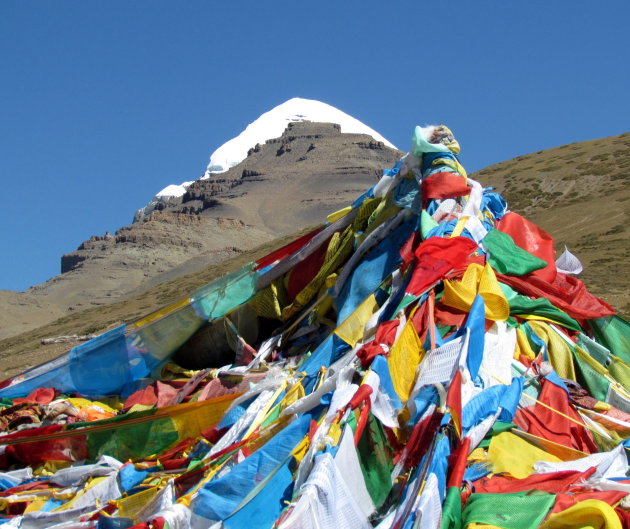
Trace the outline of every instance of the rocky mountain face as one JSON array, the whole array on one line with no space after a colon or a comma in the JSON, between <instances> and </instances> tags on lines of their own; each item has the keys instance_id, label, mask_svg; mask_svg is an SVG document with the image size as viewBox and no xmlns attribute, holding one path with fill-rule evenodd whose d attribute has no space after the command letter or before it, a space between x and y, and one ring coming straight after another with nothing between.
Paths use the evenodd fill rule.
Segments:
<instances>
[{"instance_id":1,"label":"rocky mountain face","mask_svg":"<svg viewBox=\"0 0 630 529\"><path fill-rule=\"evenodd\" d=\"M273 239L322 222L327 214L345 206L376 181L384 168L392 165L402 154L365 134L341 134L339 125L321 123L297 122L290 124L282 136L253 147L243 162L227 171L193 183L184 195L161 202L131 225L119 229L114 235L94 236L79 245L77 250L61 257L61 274L22 293L0 292L0 305L11 308L0 312L0 339L37 327L71 312L116 301L160 283L206 267Z\"/></svg>"},{"instance_id":2,"label":"rocky mountain face","mask_svg":"<svg viewBox=\"0 0 630 529\"><path fill-rule=\"evenodd\" d=\"M129 226L119 229L114 236L98 236L82 243L75 252L62 256L61 261L62 273L48 281L27 291L55 302L67 310L75 310L82 307L106 304L126 296L144 285L150 285L155 278L170 279L176 268L188 271L199 261L214 263L257 245L269 239L270 235L237 219L217 218L206 218L195 215L162 212L158 211Z\"/></svg>"},{"instance_id":3,"label":"rocky mountain face","mask_svg":"<svg viewBox=\"0 0 630 529\"><path fill-rule=\"evenodd\" d=\"M239 165L208 179L200 179L190 185L184 195L156 205L157 210L182 214L191 214L214 218L228 217L237 219L275 235L290 233L302 227L322 222L326 215L348 205L379 178L384 168L391 166L403 154L366 135L341 133L339 125L322 123L298 122L290 123L282 136L252 147L246 159Z\"/></svg>"}]
</instances>

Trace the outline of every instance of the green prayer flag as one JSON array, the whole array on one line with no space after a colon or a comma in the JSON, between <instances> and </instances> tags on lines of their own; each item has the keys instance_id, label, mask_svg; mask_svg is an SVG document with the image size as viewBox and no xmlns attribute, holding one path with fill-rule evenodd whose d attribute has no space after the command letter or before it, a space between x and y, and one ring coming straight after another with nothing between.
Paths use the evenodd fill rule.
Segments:
<instances>
[{"instance_id":1,"label":"green prayer flag","mask_svg":"<svg viewBox=\"0 0 630 529\"><path fill-rule=\"evenodd\" d=\"M578 346L572 349L577 382L587 389L591 396L601 401L605 401L609 390L610 382L605 376L609 374L607 369L600 364L586 352Z\"/></svg>"},{"instance_id":2,"label":"green prayer flag","mask_svg":"<svg viewBox=\"0 0 630 529\"><path fill-rule=\"evenodd\" d=\"M440 529L461 529L462 525L462 512L461 493L459 487L449 487L447 494L442 507L442 517L440 527Z\"/></svg>"},{"instance_id":3,"label":"green prayer flag","mask_svg":"<svg viewBox=\"0 0 630 529\"><path fill-rule=\"evenodd\" d=\"M577 345L579 346L604 367L606 367L610 361L611 354L609 350L589 337L582 333L578 335Z\"/></svg>"},{"instance_id":4,"label":"green prayer flag","mask_svg":"<svg viewBox=\"0 0 630 529\"><path fill-rule=\"evenodd\" d=\"M495 271L502 274L517 275L524 275L547 266L547 262L537 257L516 245L511 236L496 229L492 229L487 234L482 243L488 254L488 261Z\"/></svg>"},{"instance_id":5,"label":"green prayer flag","mask_svg":"<svg viewBox=\"0 0 630 529\"><path fill-rule=\"evenodd\" d=\"M537 529L555 503L556 495L544 492L527 491L515 493L472 493L462 513L462 523L464 527L473 522L492 525L506 529Z\"/></svg>"},{"instance_id":6,"label":"green prayer flag","mask_svg":"<svg viewBox=\"0 0 630 529\"><path fill-rule=\"evenodd\" d=\"M193 306L200 316L208 320L216 319L221 317L234 308L250 299L255 292L255 287L257 276L254 272L254 263L251 263L232 273L214 281L207 285L196 290L191 297Z\"/></svg>"},{"instance_id":7,"label":"green prayer flag","mask_svg":"<svg viewBox=\"0 0 630 529\"><path fill-rule=\"evenodd\" d=\"M439 225L426 210L422 210L420 217L421 233L422 240L426 240L429 232L433 229Z\"/></svg>"},{"instance_id":8,"label":"green prayer flag","mask_svg":"<svg viewBox=\"0 0 630 529\"><path fill-rule=\"evenodd\" d=\"M589 324L597 341L605 346L615 355L630 365L630 323L616 315L596 319L589 320Z\"/></svg>"},{"instance_id":9,"label":"green prayer flag","mask_svg":"<svg viewBox=\"0 0 630 529\"><path fill-rule=\"evenodd\" d=\"M511 315L534 315L544 317L554 321L571 330L580 331L581 329L577 321L561 310L552 305L550 301L544 298L531 299L519 294L517 294L508 300Z\"/></svg>"},{"instance_id":10,"label":"green prayer flag","mask_svg":"<svg viewBox=\"0 0 630 529\"><path fill-rule=\"evenodd\" d=\"M382 424L370 414L368 422L357 447L360 465L368 491L375 506L380 507L386 499L392 487L391 478L393 452L387 440Z\"/></svg>"}]
</instances>

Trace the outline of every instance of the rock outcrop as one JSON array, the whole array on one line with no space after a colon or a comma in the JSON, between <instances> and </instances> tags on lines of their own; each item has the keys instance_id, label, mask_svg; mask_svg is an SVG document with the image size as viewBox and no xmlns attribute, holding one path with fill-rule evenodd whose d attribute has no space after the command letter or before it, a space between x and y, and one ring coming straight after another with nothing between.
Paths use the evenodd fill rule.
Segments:
<instances>
[{"instance_id":1,"label":"rock outcrop","mask_svg":"<svg viewBox=\"0 0 630 529\"><path fill-rule=\"evenodd\" d=\"M365 134L342 134L339 125L326 123L291 122L282 136L250 149L248 157L239 165L215 176L194 182L176 204L172 201L163 210L181 213L194 213L216 218L224 216L240 219L276 235L289 233L299 228L319 222L322 217L342 207L361 193L367 185L373 184L382 175L382 168L391 166L402 154Z\"/></svg>"}]
</instances>

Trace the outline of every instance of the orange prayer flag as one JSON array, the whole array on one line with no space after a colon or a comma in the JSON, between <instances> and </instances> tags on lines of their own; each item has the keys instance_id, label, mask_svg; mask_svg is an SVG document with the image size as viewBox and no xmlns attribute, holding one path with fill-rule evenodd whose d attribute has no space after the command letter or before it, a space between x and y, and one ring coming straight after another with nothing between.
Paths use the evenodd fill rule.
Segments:
<instances>
[{"instance_id":1,"label":"orange prayer flag","mask_svg":"<svg viewBox=\"0 0 630 529\"><path fill-rule=\"evenodd\" d=\"M461 372L458 368L449 387L446 399L446 404L450 411L455 429L459 438L462 436L462 424L461 420L462 416L462 408L461 391L462 381Z\"/></svg>"}]
</instances>

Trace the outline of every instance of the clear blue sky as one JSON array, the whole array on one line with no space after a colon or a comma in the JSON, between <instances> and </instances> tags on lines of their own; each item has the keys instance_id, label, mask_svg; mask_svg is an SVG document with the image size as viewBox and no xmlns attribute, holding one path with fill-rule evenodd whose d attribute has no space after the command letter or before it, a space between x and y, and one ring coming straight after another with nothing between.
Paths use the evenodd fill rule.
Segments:
<instances>
[{"instance_id":1,"label":"clear blue sky","mask_svg":"<svg viewBox=\"0 0 630 529\"><path fill-rule=\"evenodd\" d=\"M304 2L188 0L184 2L156 0L63 1L3 0L0 4L0 175L2 191L0 289L22 290L58 274L61 255L72 251L86 238L130 223L133 213L166 185L200 177L211 153L265 111L294 96L316 99L333 105L368 124L406 151L414 125L442 122L451 126L462 145L462 162L470 171L522 154L572 142L618 134L630 131L630 2L623 0L600 2L573 0L410 2L356 0Z\"/></svg>"}]
</instances>

